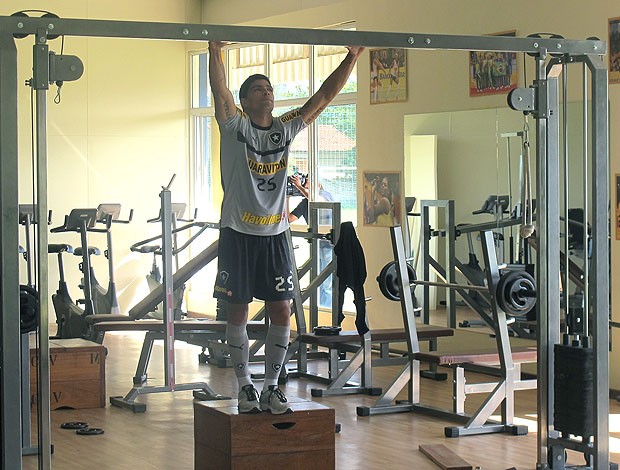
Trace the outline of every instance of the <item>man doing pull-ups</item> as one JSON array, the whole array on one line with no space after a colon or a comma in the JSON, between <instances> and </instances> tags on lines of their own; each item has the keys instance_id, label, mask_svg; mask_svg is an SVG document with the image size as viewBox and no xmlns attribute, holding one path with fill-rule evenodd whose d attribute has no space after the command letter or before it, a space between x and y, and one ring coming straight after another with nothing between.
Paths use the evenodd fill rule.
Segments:
<instances>
[{"instance_id":1,"label":"man doing pull-ups","mask_svg":"<svg viewBox=\"0 0 620 470\"><path fill-rule=\"evenodd\" d=\"M218 271L214 291L215 298L226 300L227 324L226 336L239 387L238 404L240 413L257 413L263 411L280 414L290 411L286 397L278 387L278 379L288 347L290 331L290 301L293 297L292 269L296 269L290 257L285 231L289 228L286 207L287 171L290 145L294 137L317 118L344 86L364 48L349 46L347 55L312 97L301 107L277 117L273 117L274 99L273 89L268 77L260 74L251 75L240 87L239 95L242 111L236 107L233 96L227 86L222 54L222 42L210 41L209 46L209 78L214 99L215 113L221 136L221 181L224 193L221 214L218 254ZM265 342L265 378L262 391L259 395L252 382L248 368L249 354L249 342L247 333L248 305L255 298L264 300L266 313L270 323Z\"/></svg>"}]
</instances>

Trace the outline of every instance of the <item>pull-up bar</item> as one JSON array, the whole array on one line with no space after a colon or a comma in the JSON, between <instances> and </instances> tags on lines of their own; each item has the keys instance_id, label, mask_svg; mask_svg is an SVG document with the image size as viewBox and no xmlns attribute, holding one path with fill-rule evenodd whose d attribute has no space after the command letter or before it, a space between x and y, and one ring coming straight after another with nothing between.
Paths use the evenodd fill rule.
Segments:
<instances>
[{"instance_id":1,"label":"pull-up bar","mask_svg":"<svg viewBox=\"0 0 620 470\"><path fill-rule=\"evenodd\" d=\"M606 54L606 43L598 39L572 40L553 38L522 38L495 36L438 35L436 34L330 30L200 24L164 23L98 20L43 18L33 18L18 16L0 17L0 29L23 37L27 35L41 35L57 37L61 35L74 36L161 39L196 41L214 40L250 43L269 43L327 45L355 45L369 47L394 47L416 49L473 50L563 54Z\"/></svg>"}]
</instances>

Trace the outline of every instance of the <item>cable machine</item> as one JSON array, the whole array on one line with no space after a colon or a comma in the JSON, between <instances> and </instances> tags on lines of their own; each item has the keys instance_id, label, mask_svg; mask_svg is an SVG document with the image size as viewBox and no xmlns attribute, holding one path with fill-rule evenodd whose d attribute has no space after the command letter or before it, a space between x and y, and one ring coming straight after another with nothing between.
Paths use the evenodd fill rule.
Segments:
<instances>
[{"instance_id":1,"label":"cable machine","mask_svg":"<svg viewBox=\"0 0 620 470\"><path fill-rule=\"evenodd\" d=\"M608 437L609 407L608 351L609 345L609 230L608 215L609 195L608 144L608 122L603 113L607 110L607 71L599 55L550 54L546 51L535 55L536 77L531 87L516 89L508 95L509 107L532 115L536 120L537 152L537 198L539 206L536 228L539 324L538 329L538 469L586 468L609 468L609 441ZM561 181L561 139L567 136L566 118L562 129L560 119L560 77L566 82L567 65L575 63L583 64L584 91L583 96L584 110L591 97L591 147L588 146L588 113L584 111L584 168L589 169L584 180L584 208L592 207L593 250L591 267L585 258L584 272L590 272L589 292L592 330L583 335L560 330L560 264L557 259L562 249L560 238L561 199L568 200L559 190L568 186L567 171ZM580 368L584 375L577 377L583 397L577 408L567 408L577 390L566 386L565 371ZM570 449L584 453L586 467L566 466L565 449ZM587 89L588 77L591 81L591 89ZM567 105L565 96L562 105ZM565 140L564 151L568 148Z\"/></svg>"},{"instance_id":2,"label":"cable machine","mask_svg":"<svg viewBox=\"0 0 620 470\"><path fill-rule=\"evenodd\" d=\"M538 340L538 439L537 468L542 469L564 469L563 449L573 449L585 453L590 468L609 469L608 414L609 274L608 208L609 202L607 69L600 55L606 53L606 45L598 39L570 40L552 37L524 38L493 36L467 36L357 31L345 31L234 26L67 19L49 17L31 18L22 16L0 17L0 206L3 216L0 220L0 359L1 406L0 411L3 468L14 468L21 460L20 397L19 369L20 365L19 322L14 313L18 311L18 214L17 51L15 39L33 36L33 77L28 84L36 94L37 205L39 220L45 220L47 212L47 159L46 100L50 82L77 80L84 69L79 58L50 52L48 40L61 36L113 37L191 41L219 40L223 41L339 45L352 44L369 47L392 47L425 50L485 50L529 53L536 60L536 78L531 87L515 89L511 94L509 104L513 109L531 114L536 120L537 195L538 215L536 223L538 298L540 314ZM591 99L590 181L589 190L592 227L592 254L588 295L591 318L592 396L588 411L593 418L590 436L578 442L567 438L568 433L554 428L554 347L560 343L560 267L557 260L560 249L560 133L558 79L564 67L581 63L590 86L583 85ZM44 294L41 298L40 358L42 398L39 416L41 422L39 468L51 468L49 390L48 300ZM37 285L41 292L48 292L47 231L40 230L37 242L40 271Z\"/></svg>"}]
</instances>

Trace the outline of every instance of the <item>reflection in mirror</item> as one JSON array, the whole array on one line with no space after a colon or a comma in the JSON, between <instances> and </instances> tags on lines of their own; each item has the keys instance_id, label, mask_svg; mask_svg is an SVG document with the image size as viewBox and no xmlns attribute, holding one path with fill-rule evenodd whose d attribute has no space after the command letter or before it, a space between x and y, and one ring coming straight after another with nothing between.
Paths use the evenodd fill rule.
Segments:
<instances>
[{"instance_id":1,"label":"reflection in mirror","mask_svg":"<svg viewBox=\"0 0 620 470\"><path fill-rule=\"evenodd\" d=\"M418 273L421 269L419 255L420 233L419 220L420 202L425 199L454 200L454 222L457 226L455 250L462 271L467 271L468 276L461 278L459 282L468 282L469 277L484 283L483 260L478 230L465 231L459 236L458 226L467 224L489 224L494 232L498 263L535 262L536 255L519 236L522 225L536 221L523 220L523 201L530 200L535 212L537 181L536 136L537 120L531 117L507 108L501 108L409 115L404 118L405 146L405 197L416 197L416 206L407 220L408 240L408 255L413 258ZM575 214L577 208L583 210L584 193L583 140L583 103L569 103L562 115L561 129L566 129L566 136L560 138L560 155L567 155L567 163L560 166L560 177L571 191L565 196L565 187L560 190L560 214ZM445 238L433 236L430 251L444 265ZM444 214L430 214L430 225L442 231ZM445 297L443 289L431 294L431 309ZM569 247L569 252L576 257L575 262L582 267L582 252ZM569 239L561 235L563 248L564 241L573 239L569 226ZM439 298L434 304L433 297Z\"/></svg>"}]
</instances>

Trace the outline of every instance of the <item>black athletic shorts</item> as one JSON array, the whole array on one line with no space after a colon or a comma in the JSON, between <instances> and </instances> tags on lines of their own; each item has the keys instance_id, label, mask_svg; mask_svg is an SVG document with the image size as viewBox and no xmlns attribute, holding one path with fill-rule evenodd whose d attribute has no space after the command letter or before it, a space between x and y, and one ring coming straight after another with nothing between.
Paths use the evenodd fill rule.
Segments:
<instances>
[{"instance_id":1,"label":"black athletic shorts","mask_svg":"<svg viewBox=\"0 0 620 470\"><path fill-rule=\"evenodd\" d=\"M274 301L292 299L294 295L294 289L292 277L292 267L287 240L285 232L274 236L260 236L244 234L229 228L221 228L220 233L218 251L218 274L215 282L214 297L236 304L250 303L255 298L267 301Z\"/></svg>"}]
</instances>

